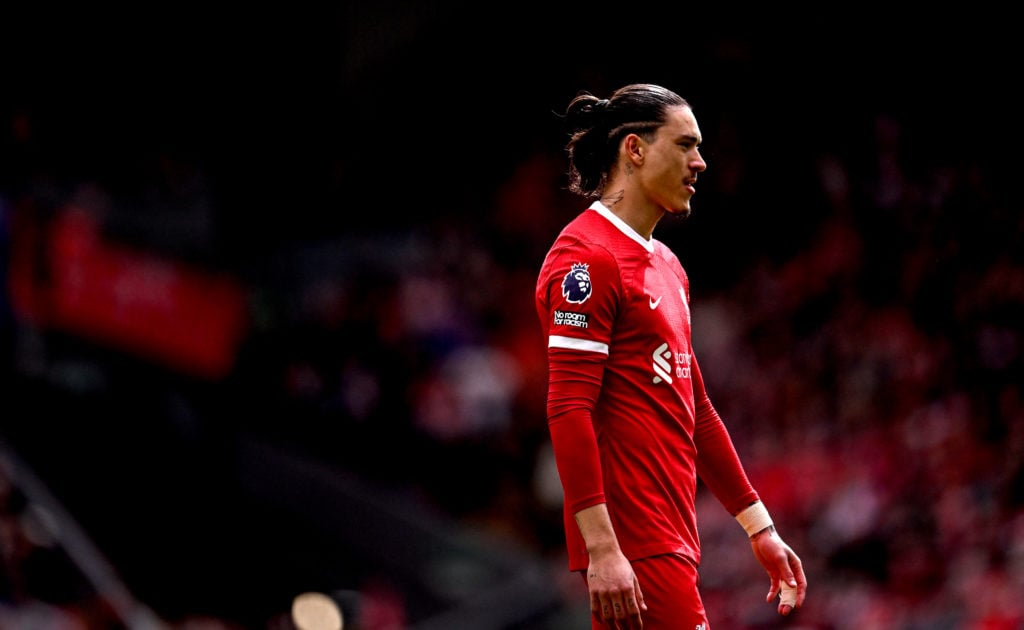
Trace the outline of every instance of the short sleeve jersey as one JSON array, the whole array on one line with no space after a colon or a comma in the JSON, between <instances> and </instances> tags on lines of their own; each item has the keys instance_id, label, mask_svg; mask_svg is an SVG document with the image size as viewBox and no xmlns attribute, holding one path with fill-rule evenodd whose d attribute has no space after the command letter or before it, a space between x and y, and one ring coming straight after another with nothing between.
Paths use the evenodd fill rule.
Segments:
<instances>
[{"instance_id":1,"label":"short sleeve jersey","mask_svg":"<svg viewBox=\"0 0 1024 630\"><path fill-rule=\"evenodd\" d=\"M572 361L572 356L604 359L599 396L593 407L592 420L599 448L606 503L623 553L631 559L676 552L699 563L699 547L695 510L697 468L694 430L696 417L694 383L691 377L691 326L688 277L675 254L659 240L644 238L598 201L570 222L556 239L542 265L536 289L536 305L551 356L556 352L559 361ZM587 566L586 548L567 506L565 518L570 567L577 570ZM707 400L702 391L697 401Z\"/></svg>"}]
</instances>

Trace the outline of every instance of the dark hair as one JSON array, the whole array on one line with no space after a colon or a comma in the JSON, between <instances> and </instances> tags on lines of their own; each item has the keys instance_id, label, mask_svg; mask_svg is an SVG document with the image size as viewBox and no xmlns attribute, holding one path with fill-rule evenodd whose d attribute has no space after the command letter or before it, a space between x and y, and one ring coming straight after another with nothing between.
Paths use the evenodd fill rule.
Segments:
<instances>
[{"instance_id":1,"label":"dark hair","mask_svg":"<svg viewBox=\"0 0 1024 630\"><path fill-rule=\"evenodd\" d=\"M649 140L666 119L666 109L690 104L672 90L653 84L630 84L615 90L609 99L600 99L587 91L581 91L569 104L563 117L569 137L565 148L569 158L569 191L592 198L601 196L609 174L617 159L620 140L629 133L635 133Z\"/></svg>"}]
</instances>

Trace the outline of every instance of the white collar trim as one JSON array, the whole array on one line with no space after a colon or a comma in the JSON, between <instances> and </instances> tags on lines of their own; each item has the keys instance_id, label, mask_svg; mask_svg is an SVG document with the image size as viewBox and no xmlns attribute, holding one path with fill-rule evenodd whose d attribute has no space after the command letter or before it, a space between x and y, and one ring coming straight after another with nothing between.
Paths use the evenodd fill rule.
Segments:
<instances>
[{"instance_id":1,"label":"white collar trim","mask_svg":"<svg viewBox=\"0 0 1024 630\"><path fill-rule=\"evenodd\" d=\"M589 209L597 212L602 216L609 221L627 236L645 248L648 252L653 253L654 249L653 241L643 237L619 217L600 201L594 201Z\"/></svg>"}]
</instances>

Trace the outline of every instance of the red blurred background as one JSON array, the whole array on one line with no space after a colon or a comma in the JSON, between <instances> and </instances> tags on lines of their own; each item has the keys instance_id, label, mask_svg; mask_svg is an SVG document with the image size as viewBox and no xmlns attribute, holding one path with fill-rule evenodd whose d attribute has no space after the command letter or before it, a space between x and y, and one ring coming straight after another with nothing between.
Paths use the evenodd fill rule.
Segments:
<instances>
[{"instance_id":1,"label":"red blurred background","mask_svg":"<svg viewBox=\"0 0 1024 630\"><path fill-rule=\"evenodd\" d=\"M1012 78L1022 50L1005 16L975 12L895 18L834 8L829 15L758 15L660 8L611 19L586 6L461 7L437 2L308 7L16 7L4 11L1 251L7 290L0 305L3 357L0 627L44 619L55 627L167 627L288 628L291 598L305 591L329 592L347 613L348 628L568 629L590 627L578 582L564 570L559 495L544 422L545 361L531 295L538 264L561 225L586 205L565 192L563 140L556 114L580 88L603 94L628 81L662 82L694 103L708 164L688 222L662 222L656 235L675 249L692 277L695 340L712 396L783 535L802 555L811 585L806 607L785 621L762 601L768 585L735 523L701 490L702 582L713 624L723 628L1021 628L1024 585L1024 258L1015 151L1023 135Z\"/></svg>"}]
</instances>

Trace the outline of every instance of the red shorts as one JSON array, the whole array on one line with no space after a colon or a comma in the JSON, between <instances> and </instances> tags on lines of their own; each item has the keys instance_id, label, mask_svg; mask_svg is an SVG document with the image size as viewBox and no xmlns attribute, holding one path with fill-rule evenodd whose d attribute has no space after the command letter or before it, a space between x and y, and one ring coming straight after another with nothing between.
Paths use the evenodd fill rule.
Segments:
<instances>
[{"instance_id":1,"label":"red shorts","mask_svg":"<svg viewBox=\"0 0 1024 630\"><path fill-rule=\"evenodd\" d=\"M648 610L640 612L645 630L649 628L653 630L710 630L702 600L698 590L699 578L696 566L689 560L679 555L669 554L646 558L631 562ZM592 618L592 630L606 630L610 627ZM581 575L586 582L586 571L581 571Z\"/></svg>"}]
</instances>

